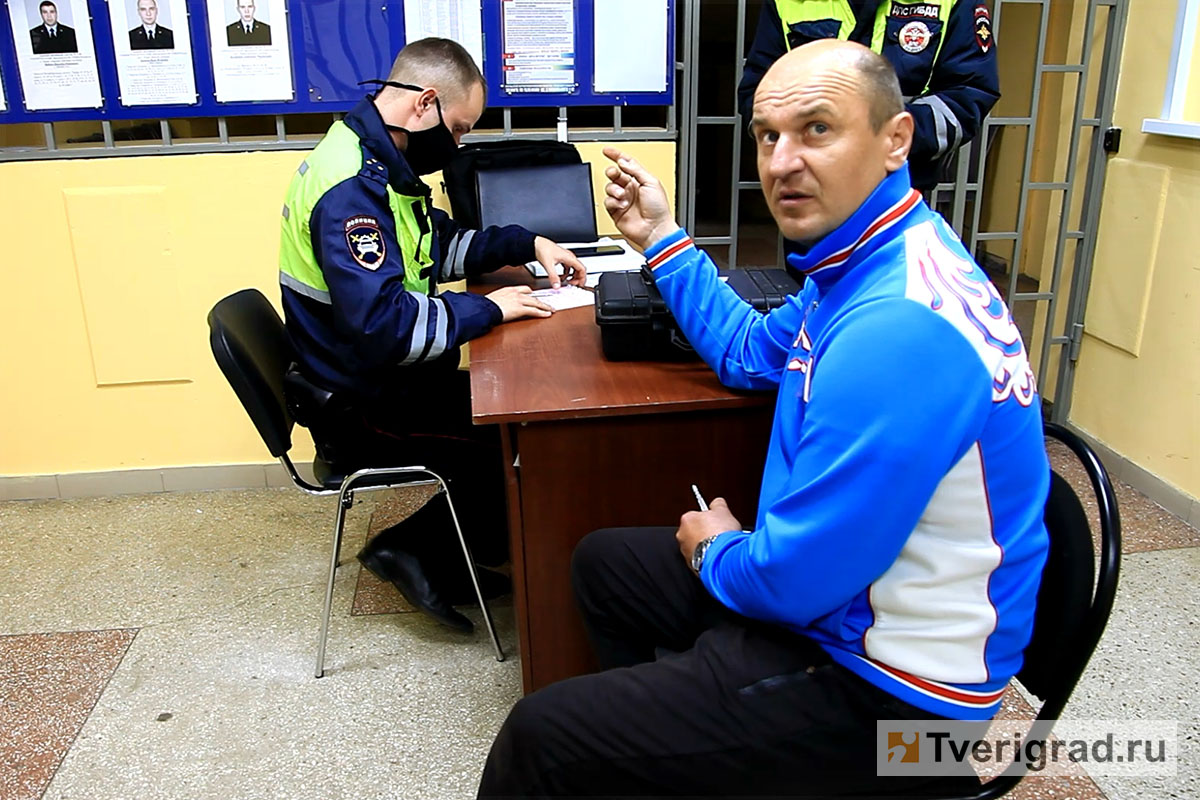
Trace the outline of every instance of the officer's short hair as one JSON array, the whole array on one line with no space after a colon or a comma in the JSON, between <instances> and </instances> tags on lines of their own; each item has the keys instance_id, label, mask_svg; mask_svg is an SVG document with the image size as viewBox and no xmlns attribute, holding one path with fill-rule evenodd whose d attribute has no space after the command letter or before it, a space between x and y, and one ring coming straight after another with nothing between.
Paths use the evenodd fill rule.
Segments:
<instances>
[{"instance_id":1,"label":"officer's short hair","mask_svg":"<svg viewBox=\"0 0 1200 800\"><path fill-rule=\"evenodd\" d=\"M57 10L56 4L54 2L50 2L50 0L45 0L39 4L39 14L41 9L45 7L49 7L53 8Z\"/></svg>"},{"instance_id":2,"label":"officer's short hair","mask_svg":"<svg viewBox=\"0 0 1200 800\"><path fill-rule=\"evenodd\" d=\"M869 105L869 120L874 132L878 133L887 121L904 110L903 99L895 70L889 61L878 53L863 48L854 52L850 57L861 79L862 93Z\"/></svg>"},{"instance_id":3,"label":"officer's short hair","mask_svg":"<svg viewBox=\"0 0 1200 800\"><path fill-rule=\"evenodd\" d=\"M479 84L483 90L486 104L486 83L479 68L468 51L455 41L443 38L430 37L407 44L397 55L389 75L389 80L438 90L445 102L458 102L464 100L474 84Z\"/></svg>"}]
</instances>

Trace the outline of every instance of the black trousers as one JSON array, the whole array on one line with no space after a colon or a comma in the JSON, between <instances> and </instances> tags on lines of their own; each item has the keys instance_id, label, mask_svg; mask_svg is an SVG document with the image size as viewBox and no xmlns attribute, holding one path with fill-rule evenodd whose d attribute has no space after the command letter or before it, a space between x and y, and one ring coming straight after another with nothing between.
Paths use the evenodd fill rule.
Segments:
<instances>
[{"instance_id":1,"label":"black trousers","mask_svg":"<svg viewBox=\"0 0 1200 800\"><path fill-rule=\"evenodd\" d=\"M737 797L922 796L932 779L906 780L876 777L876 720L933 717L893 697L832 662L821 648L802 635L742 618L719 605L686 566L674 540L674 528L622 528L596 531L583 540L574 553L572 571L575 592L604 672L565 680L522 698L512 710L492 746L479 787L479 797L627 797L732 796ZM977 779L938 779L939 790L977 791Z\"/></svg>"},{"instance_id":2,"label":"black trousers","mask_svg":"<svg viewBox=\"0 0 1200 800\"><path fill-rule=\"evenodd\" d=\"M494 426L474 426L471 421L469 375L456 369L424 373L411 393L390 392L374 399L339 402L309 426L319 454L345 472L365 467L423 465L446 480L464 535L477 562L492 566L506 562L508 543L502 460L498 429ZM444 498L438 498L386 533L390 545L418 554L435 585L445 586L447 582L469 585L469 579Z\"/></svg>"}]
</instances>

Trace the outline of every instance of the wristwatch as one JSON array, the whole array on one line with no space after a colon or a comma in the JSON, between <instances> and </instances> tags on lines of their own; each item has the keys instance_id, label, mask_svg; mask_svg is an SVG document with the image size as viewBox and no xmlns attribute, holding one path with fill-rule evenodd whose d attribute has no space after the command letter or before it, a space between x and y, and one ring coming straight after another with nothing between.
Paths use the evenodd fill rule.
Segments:
<instances>
[{"instance_id":1,"label":"wristwatch","mask_svg":"<svg viewBox=\"0 0 1200 800\"><path fill-rule=\"evenodd\" d=\"M713 535L702 540L697 544L692 554L690 564L691 568L695 573L699 574L701 570L706 552L709 547L716 539L718 535Z\"/></svg>"}]
</instances>

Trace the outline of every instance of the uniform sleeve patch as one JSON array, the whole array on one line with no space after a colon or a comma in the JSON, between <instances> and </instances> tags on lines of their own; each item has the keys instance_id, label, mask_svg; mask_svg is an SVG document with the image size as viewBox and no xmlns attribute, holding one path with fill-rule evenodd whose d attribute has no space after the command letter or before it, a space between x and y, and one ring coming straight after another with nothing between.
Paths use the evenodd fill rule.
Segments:
<instances>
[{"instance_id":1,"label":"uniform sleeve patch","mask_svg":"<svg viewBox=\"0 0 1200 800\"><path fill-rule=\"evenodd\" d=\"M987 6L983 4L976 5L974 13L974 29L977 43L985 54L990 50L993 42L993 37L990 16L990 12Z\"/></svg>"},{"instance_id":2,"label":"uniform sleeve patch","mask_svg":"<svg viewBox=\"0 0 1200 800\"><path fill-rule=\"evenodd\" d=\"M367 270L375 271L386 258L386 244L378 219L372 216L360 216L349 217L345 222L344 227L346 241L350 254L359 265Z\"/></svg>"}]
</instances>

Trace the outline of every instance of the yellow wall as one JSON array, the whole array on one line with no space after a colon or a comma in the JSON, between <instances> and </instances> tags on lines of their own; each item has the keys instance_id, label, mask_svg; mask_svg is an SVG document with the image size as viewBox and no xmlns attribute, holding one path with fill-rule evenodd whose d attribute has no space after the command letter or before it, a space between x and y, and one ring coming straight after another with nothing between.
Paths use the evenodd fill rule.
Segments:
<instances>
[{"instance_id":1,"label":"yellow wall","mask_svg":"<svg viewBox=\"0 0 1200 800\"><path fill-rule=\"evenodd\" d=\"M1132 11L1120 71L1114 124L1124 130L1120 153L1109 162L1082 349L1073 394L1072 421L1145 469L1194 497L1200 497L1200 313L1200 225L1200 141L1140 133L1142 119L1160 116L1176 11L1176 2L1141 3Z\"/></svg>"},{"instance_id":2,"label":"yellow wall","mask_svg":"<svg viewBox=\"0 0 1200 800\"><path fill-rule=\"evenodd\" d=\"M0 243L6 280L0 306L0 475L29 475L152 467L268 462L271 458L213 361L207 339L206 313L216 300L239 288L256 287L277 303L277 256L279 211L286 182L304 154L295 152L138 157L0 164ZM621 145L666 181L674 194L675 144L643 141ZM297 430L297 459L311 458L311 442ZM603 198L602 168L593 166L597 202ZM579 146L585 159L600 159L598 144ZM606 216L601 216L603 230L613 231Z\"/></svg>"},{"instance_id":3,"label":"yellow wall","mask_svg":"<svg viewBox=\"0 0 1200 800\"><path fill-rule=\"evenodd\" d=\"M1192 57L1189 68L1190 79L1184 102L1183 119L1193 122L1200 122L1200 24L1197 24L1192 43Z\"/></svg>"}]
</instances>

